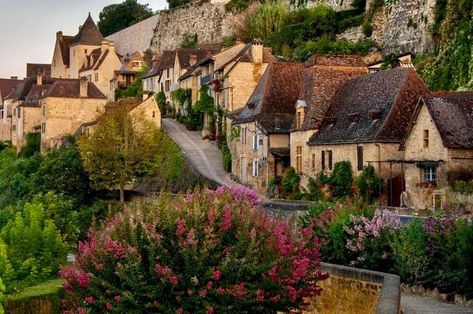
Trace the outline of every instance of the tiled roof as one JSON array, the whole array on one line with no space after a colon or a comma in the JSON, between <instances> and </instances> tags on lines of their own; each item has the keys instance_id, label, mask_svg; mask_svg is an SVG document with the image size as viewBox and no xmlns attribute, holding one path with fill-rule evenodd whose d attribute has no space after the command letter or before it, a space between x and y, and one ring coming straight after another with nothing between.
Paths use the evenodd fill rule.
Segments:
<instances>
[{"instance_id":1,"label":"tiled roof","mask_svg":"<svg viewBox=\"0 0 473 314\"><path fill-rule=\"evenodd\" d=\"M21 106L37 106L39 102L43 95L45 95L49 89L52 85L50 84L35 85L37 84L33 85Z\"/></svg>"},{"instance_id":2,"label":"tiled roof","mask_svg":"<svg viewBox=\"0 0 473 314\"><path fill-rule=\"evenodd\" d=\"M233 122L233 124L240 124L255 121L260 125L265 133L287 133L291 126L295 111L295 105L298 96L303 84L303 64L271 63L268 66L258 84L249 99L245 107L239 115Z\"/></svg>"},{"instance_id":3,"label":"tiled roof","mask_svg":"<svg viewBox=\"0 0 473 314\"><path fill-rule=\"evenodd\" d=\"M398 68L392 70L388 70L350 80L342 86L326 114L319 131L310 138L308 145L340 143L358 143L375 141L400 143L407 131L409 123L420 97L430 93L414 70L406 68Z\"/></svg>"},{"instance_id":4,"label":"tiled roof","mask_svg":"<svg viewBox=\"0 0 473 314\"><path fill-rule=\"evenodd\" d=\"M72 39L70 45L82 44L89 45L93 45L100 46L102 41L103 37L95 23L92 18L90 14L89 14L86 20L80 29L78 34Z\"/></svg>"},{"instance_id":5,"label":"tiled roof","mask_svg":"<svg viewBox=\"0 0 473 314\"><path fill-rule=\"evenodd\" d=\"M44 76L49 77L51 76L51 64L39 64L27 63L26 73L26 77L31 77L35 76L39 73L42 73Z\"/></svg>"},{"instance_id":6,"label":"tiled roof","mask_svg":"<svg viewBox=\"0 0 473 314\"><path fill-rule=\"evenodd\" d=\"M189 63L191 55L196 55L196 63L218 51L219 50L214 50L194 49L178 49L177 51L177 55L180 65L182 69L189 69L193 66Z\"/></svg>"},{"instance_id":7,"label":"tiled roof","mask_svg":"<svg viewBox=\"0 0 473 314\"><path fill-rule=\"evenodd\" d=\"M248 43L243 47L241 51L218 68L216 71L220 71L223 70L229 65L234 62L236 63L239 62L253 62L253 58L252 56L251 49L253 45L252 43ZM274 56L273 55L271 49L266 47L265 49L263 46L263 63L275 63L280 61Z\"/></svg>"},{"instance_id":8,"label":"tiled roof","mask_svg":"<svg viewBox=\"0 0 473 314\"><path fill-rule=\"evenodd\" d=\"M143 78L146 78L156 76L160 74L163 70L173 67L176 53L176 51L164 51L162 54L161 58L157 66L144 75Z\"/></svg>"},{"instance_id":9,"label":"tiled roof","mask_svg":"<svg viewBox=\"0 0 473 314\"><path fill-rule=\"evenodd\" d=\"M4 79L0 79L0 96L2 96L4 98L8 96L14 89L15 91L16 86L22 82L24 82L20 80Z\"/></svg>"},{"instance_id":10,"label":"tiled roof","mask_svg":"<svg viewBox=\"0 0 473 314\"><path fill-rule=\"evenodd\" d=\"M422 106L425 104L436 127L439 132L444 146L453 149L473 149L473 92L463 92L461 93L451 93L438 97L424 97L419 103L416 113L411 122L411 126L416 120Z\"/></svg>"},{"instance_id":11,"label":"tiled roof","mask_svg":"<svg viewBox=\"0 0 473 314\"><path fill-rule=\"evenodd\" d=\"M43 96L46 97L74 98L80 98L80 79L57 79L52 85L48 92ZM92 82L88 82L88 98L101 99L106 99L102 92Z\"/></svg>"},{"instance_id":12,"label":"tiled roof","mask_svg":"<svg viewBox=\"0 0 473 314\"><path fill-rule=\"evenodd\" d=\"M302 126L302 130L311 130L318 129L322 122L324 116L335 96L343 84L350 79L362 76L367 74L367 68L359 56L331 56L319 55L317 56L312 56L306 64L307 68L304 72L304 84L298 99L304 101L307 105Z\"/></svg>"}]
</instances>

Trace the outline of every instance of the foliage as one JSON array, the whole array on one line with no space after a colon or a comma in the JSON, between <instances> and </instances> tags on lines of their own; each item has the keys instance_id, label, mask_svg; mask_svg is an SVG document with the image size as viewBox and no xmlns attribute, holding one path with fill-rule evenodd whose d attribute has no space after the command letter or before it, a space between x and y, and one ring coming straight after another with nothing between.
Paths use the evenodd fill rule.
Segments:
<instances>
[{"instance_id":1,"label":"foliage","mask_svg":"<svg viewBox=\"0 0 473 314\"><path fill-rule=\"evenodd\" d=\"M282 179L282 193L284 196L291 197L297 197L297 196L300 192L300 183L301 177L297 174L295 169L293 167L289 167L285 172Z\"/></svg>"},{"instance_id":2,"label":"foliage","mask_svg":"<svg viewBox=\"0 0 473 314\"><path fill-rule=\"evenodd\" d=\"M99 20L97 25L103 36L105 37L128 27L153 15L152 10L148 6L148 4L141 4L136 0L126 0L119 4L112 4L103 8L99 15Z\"/></svg>"},{"instance_id":3,"label":"foliage","mask_svg":"<svg viewBox=\"0 0 473 314\"><path fill-rule=\"evenodd\" d=\"M172 9L183 5L192 2L189 0L167 0L167 1L169 5L169 9Z\"/></svg>"},{"instance_id":4,"label":"foliage","mask_svg":"<svg viewBox=\"0 0 473 314\"><path fill-rule=\"evenodd\" d=\"M198 41L198 36L195 32L194 34L186 33L188 34L184 34L183 39L180 46L182 48L196 48Z\"/></svg>"},{"instance_id":5,"label":"foliage","mask_svg":"<svg viewBox=\"0 0 473 314\"><path fill-rule=\"evenodd\" d=\"M467 182L459 180L460 181L455 181L452 187L452 190L463 194L473 194L473 182Z\"/></svg>"},{"instance_id":6,"label":"foliage","mask_svg":"<svg viewBox=\"0 0 473 314\"><path fill-rule=\"evenodd\" d=\"M263 39L267 42L275 42L278 38L282 29L287 13L286 5L281 1L274 2L270 2L266 3L259 8L257 12L251 20L250 25L252 32L253 37L256 38Z\"/></svg>"},{"instance_id":7,"label":"foliage","mask_svg":"<svg viewBox=\"0 0 473 314\"><path fill-rule=\"evenodd\" d=\"M360 195L367 203L371 203L373 199L377 198L381 195L382 187L382 179L377 175L373 166L369 165L369 166L365 167L360 175L356 180L356 182Z\"/></svg>"},{"instance_id":8,"label":"foliage","mask_svg":"<svg viewBox=\"0 0 473 314\"><path fill-rule=\"evenodd\" d=\"M143 95L143 87L142 78L147 72L147 67L143 66L140 72L136 74L136 79L128 86L124 89L117 88L115 91L115 99L125 98L132 97L137 97L141 98Z\"/></svg>"},{"instance_id":9,"label":"foliage","mask_svg":"<svg viewBox=\"0 0 473 314\"><path fill-rule=\"evenodd\" d=\"M160 92L156 94L156 101L163 117L167 117L168 116L167 107L167 100L164 91L160 91Z\"/></svg>"},{"instance_id":10,"label":"foliage","mask_svg":"<svg viewBox=\"0 0 473 314\"><path fill-rule=\"evenodd\" d=\"M196 111L204 113L210 116L214 114L216 110L213 97L209 95L209 87L208 85L204 85L200 88L199 93L199 95L198 99L192 108Z\"/></svg>"},{"instance_id":11,"label":"foliage","mask_svg":"<svg viewBox=\"0 0 473 314\"><path fill-rule=\"evenodd\" d=\"M192 90L190 89L179 88L171 93L171 99L178 105L183 109L186 109L187 105L189 105L191 101L191 96Z\"/></svg>"},{"instance_id":12,"label":"foliage","mask_svg":"<svg viewBox=\"0 0 473 314\"><path fill-rule=\"evenodd\" d=\"M15 218L11 220L2 229L0 236L0 276L7 288L7 291L11 291L26 284L36 282L41 279L47 278L56 273L60 265L64 264L66 256L67 248L58 229L52 219L49 219L43 205L36 203L27 203L20 211L16 213Z\"/></svg>"},{"instance_id":13,"label":"foliage","mask_svg":"<svg viewBox=\"0 0 473 314\"><path fill-rule=\"evenodd\" d=\"M222 139L221 149L222 153L223 163L224 168L227 172L231 172L232 170L232 157L225 138L223 141Z\"/></svg>"},{"instance_id":14,"label":"foliage","mask_svg":"<svg viewBox=\"0 0 473 314\"><path fill-rule=\"evenodd\" d=\"M457 1L437 1L438 10L434 26L434 35L439 36L439 51L435 58L430 59L428 63L424 64L420 72L424 80L432 91L443 90L458 90L471 89L473 86L473 59L472 48L470 42L470 38L473 31L473 2L466 0L461 0ZM439 35L437 30L440 30Z\"/></svg>"},{"instance_id":15,"label":"foliage","mask_svg":"<svg viewBox=\"0 0 473 314\"><path fill-rule=\"evenodd\" d=\"M262 313L300 308L304 306L304 297L313 297L321 291L315 282L328 276L319 272L318 243L310 227L300 233L289 223L270 219L257 208L257 196L246 189L236 187L228 189L220 188L215 191L204 190L181 196L176 201L164 194L155 206L138 204L111 219L103 231L92 231L87 242L79 244L79 253L75 264L61 268L61 277L66 280L67 304L70 310L100 312L108 311L142 313L148 312L237 313Z\"/></svg>"},{"instance_id":16,"label":"foliage","mask_svg":"<svg viewBox=\"0 0 473 314\"><path fill-rule=\"evenodd\" d=\"M36 132L37 133L28 133L26 136L26 143L21 149L19 153L20 158L21 157L30 157L37 153L41 152L40 151L41 134Z\"/></svg>"},{"instance_id":17,"label":"foliage","mask_svg":"<svg viewBox=\"0 0 473 314\"><path fill-rule=\"evenodd\" d=\"M124 187L136 178L152 171L153 159L159 149L158 132L155 125L139 116L131 116L124 106L110 106L108 111L97 123L92 134L83 136L79 141L79 148L84 168L87 172L95 188L103 188L111 190L118 187L120 191L120 201L124 203Z\"/></svg>"},{"instance_id":18,"label":"foliage","mask_svg":"<svg viewBox=\"0 0 473 314\"><path fill-rule=\"evenodd\" d=\"M333 197L338 198L349 196L353 195L353 190L352 186L353 182L353 174L351 164L349 161L343 161L335 163L333 171L330 178L330 182L331 188L333 195Z\"/></svg>"}]
</instances>

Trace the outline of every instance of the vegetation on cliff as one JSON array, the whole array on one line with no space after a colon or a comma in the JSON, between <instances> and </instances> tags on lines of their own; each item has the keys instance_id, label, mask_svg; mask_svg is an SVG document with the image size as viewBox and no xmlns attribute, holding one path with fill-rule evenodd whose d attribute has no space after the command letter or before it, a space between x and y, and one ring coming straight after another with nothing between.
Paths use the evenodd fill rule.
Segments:
<instances>
[{"instance_id":1,"label":"vegetation on cliff","mask_svg":"<svg viewBox=\"0 0 473 314\"><path fill-rule=\"evenodd\" d=\"M125 0L124 2L117 4L112 4L103 8L99 15L98 27L104 37L126 28L153 15L153 11L148 6L148 4L141 4L136 1L138 0Z\"/></svg>"}]
</instances>

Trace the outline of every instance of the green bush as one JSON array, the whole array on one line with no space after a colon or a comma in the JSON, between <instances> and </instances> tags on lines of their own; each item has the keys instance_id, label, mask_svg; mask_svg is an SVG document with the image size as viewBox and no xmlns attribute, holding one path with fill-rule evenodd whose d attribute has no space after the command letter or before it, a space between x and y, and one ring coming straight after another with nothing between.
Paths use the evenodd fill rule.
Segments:
<instances>
[{"instance_id":1,"label":"green bush","mask_svg":"<svg viewBox=\"0 0 473 314\"><path fill-rule=\"evenodd\" d=\"M41 152L40 151L41 133L28 133L26 137L26 143L21 149L19 153L20 158L21 157L30 157L37 153Z\"/></svg>"},{"instance_id":2,"label":"green bush","mask_svg":"<svg viewBox=\"0 0 473 314\"><path fill-rule=\"evenodd\" d=\"M293 167L289 167L285 172L282 179L282 191L283 195L289 197L293 197L299 195L300 195L300 183L301 177L297 174L295 169Z\"/></svg>"},{"instance_id":3,"label":"green bush","mask_svg":"<svg viewBox=\"0 0 473 314\"><path fill-rule=\"evenodd\" d=\"M222 152L223 164L224 168L227 172L231 172L232 168L232 157L226 141L225 139L223 142L222 140Z\"/></svg>"},{"instance_id":4,"label":"green bush","mask_svg":"<svg viewBox=\"0 0 473 314\"><path fill-rule=\"evenodd\" d=\"M373 166L369 165L370 166L365 167L360 175L356 180L357 187L358 187L360 195L365 202L370 203L381 195L382 189L382 179L377 175Z\"/></svg>"},{"instance_id":5,"label":"green bush","mask_svg":"<svg viewBox=\"0 0 473 314\"><path fill-rule=\"evenodd\" d=\"M347 196L351 196L353 193L352 184L353 186L353 175L351 163L348 161L343 161L335 163L333 172L330 177L330 183L333 195L333 197L338 198Z\"/></svg>"}]
</instances>

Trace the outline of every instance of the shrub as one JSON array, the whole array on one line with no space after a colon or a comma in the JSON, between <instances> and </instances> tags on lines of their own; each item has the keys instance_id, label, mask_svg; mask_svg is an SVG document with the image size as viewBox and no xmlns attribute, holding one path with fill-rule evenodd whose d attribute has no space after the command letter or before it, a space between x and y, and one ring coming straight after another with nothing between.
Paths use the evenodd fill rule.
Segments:
<instances>
[{"instance_id":1,"label":"shrub","mask_svg":"<svg viewBox=\"0 0 473 314\"><path fill-rule=\"evenodd\" d=\"M326 274L319 273L318 242L309 228L304 229L300 235L291 224L277 220L272 220L255 207L258 203L254 192L248 193L246 189L235 188L227 189L220 188L215 191L196 191L174 201L167 195L162 195L156 206L135 205L107 222L104 231L92 231L87 242L79 244L79 251L76 262L72 265L63 267L61 273L67 294L67 307L71 310L99 312L112 311L123 313L132 312L246 313L261 313L301 308L305 297L314 296L321 291L314 280L326 278Z\"/></svg>"},{"instance_id":2,"label":"shrub","mask_svg":"<svg viewBox=\"0 0 473 314\"><path fill-rule=\"evenodd\" d=\"M231 172L232 168L232 157L226 141L227 140L223 140L222 143L221 147L222 152L223 164L224 169L228 172Z\"/></svg>"},{"instance_id":3,"label":"shrub","mask_svg":"<svg viewBox=\"0 0 473 314\"><path fill-rule=\"evenodd\" d=\"M41 152L40 151L41 133L28 133L26 137L26 143L21 149L19 153L20 158L21 157L30 157L37 153Z\"/></svg>"},{"instance_id":4,"label":"shrub","mask_svg":"<svg viewBox=\"0 0 473 314\"><path fill-rule=\"evenodd\" d=\"M373 166L369 165L370 166L365 167L360 175L356 180L357 185L360 195L364 200L365 202L370 203L381 195L382 189L382 179L377 175Z\"/></svg>"},{"instance_id":5,"label":"shrub","mask_svg":"<svg viewBox=\"0 0 473 314\"><path fill-rule=\"evenodd\" d=\"M353 183L353 176L351 164L349 161L343 161L335 163L333 171L330 178L330 183L334 198L339 198L347 196L351 196L353 193L352 185Z\"/></svg>"},{"instance_id":6,"label":"shrub","mask_svg":"<svg viewBox=\"0 0 473 314\"><path fill-rule=\"evenodd\" d=\"M296 171L293 167L289 167L285 172L282 179L282 191L283 195L288 196L293 196L300 193L300 182L301 178L300 177L296 172Z\"/></svg>"}]
</instances>

